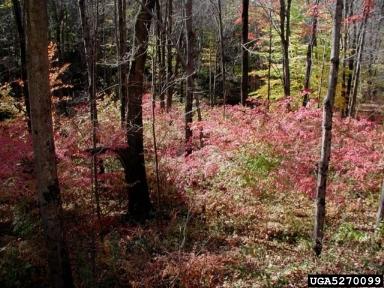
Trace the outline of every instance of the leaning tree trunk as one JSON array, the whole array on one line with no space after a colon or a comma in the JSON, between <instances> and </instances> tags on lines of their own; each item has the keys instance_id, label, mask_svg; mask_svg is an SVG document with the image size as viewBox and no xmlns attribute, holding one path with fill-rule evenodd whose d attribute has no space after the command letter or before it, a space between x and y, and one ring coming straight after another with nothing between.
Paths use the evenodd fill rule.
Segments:
<instances>
[{"instance_id":1,"label":"leaning tree trunk","mask_svg":"<svg viewBox=\"0 0 384 288\"><path fill-rule=\"evenodd\" d=\"M242 21L242 71L241 92L241 101L242 105L245 105L248 95L248 81L249 59L249 54L246 46L248 42L248 24L249 0L243 0Z\"/></svg>"},{"instance_id":2,"label":"leaning tree trunk","mask_svg":"<svg viewBox=\"0 0 384 288\"><path fill-rule=\"evenodd\" d=\"M51 287L73 287L73 283L66 245L65 241L62 217L62 212L60 191L56 167L56 161L51 106L51 99L49 83L48 36L48 27L47 4L45 0L28 0L25 2L27 15L27 23L26 27L27 35L27 70L29 82L29 86L31 110L32 135L35 167L40 209L46 242L48 262L48 271Z\"/></svg>"},{"instance_id":3,"label":"leaning tree trunk","mask_svg":"<svg viewBox=\"0 0 384 288\"><path fill-rule=\"evenodd\" d=\"M21 71L21 75L23 83L23 90L24 102L26 110L27 122L28 126L28 130L31 131L30 110L29 96L28 83L27 71L26 54L26 43L22 12L20 2L19 0L12 0L13 6L14 15L18 32L20 49Z\"/></svg>"},{"instance_id":4,"label":"leaning tree trunk","mask_svg":"<svg viewBox=\"0 0 384 288\"><path fill-rule=\"evenodd\" d=\"M142 99L144 91L143 83L144 79L144 70L147 57L147 52L150 26L152 18L152 14L155 4L155 0L143 0L142 5L136 19L133 51L135 51L129 74L128 87L128 102L127 125L127 141L128 147L124 149L120 155L125 171L125 178L128 185L128 198L129 202L128 209L128 215L135 220L141 221L149 217L150 211L152 207L150 200L145 165L143 137Z\"/></svg>"},{"instance_id":5,"label":"leaning tree trunk","mask_svg":"<svg viewBox=\"0 0 384 288\"><path fill-rule=\"evenodd\" d=\"M317 11L317 7L316 5L315 11L313 11L314 15L313 14L312 22L310 40L307 48L306 61L306 71L304 83L304 89L303 94L304 92L303 106L305 107L307 104L309 100L310 88L310 81L312 69L312 57L313 49L316 44L317 23L318 19ZM316 0L314 4L318 5L319 1L320 0Z\"/></svg>"},{"instance_id":6,"label":"leaning tree trunk","mask_svg":"<svg viewBox=\"0 0 384 288\"><path fill-rule=\"evenodd\" d=\"M187 83L186 88L185 113L185 149L186 155L192 154L192 133L191 126L193 119L193 113L192 109L193 101L193 85L194 63L193 53L194 45L193 20L192 16L193 6L193 0L187 0L185 4L185 11L186 41L186 52L187 58L186 77L187 77L186 81Z\"/></svg>"},{"instance_id":7,"label":"leaning tree trunk","mask_svg":"<svg viewBox=\"0 0 384 288\"><path fill-rule=\"evenodd\" d=\"M331 67L329 77L329 83L327 95L324 101L321 150L321 156L319 165L317 186L315 222L314 233L314 250L317 255L320 255L322 250L322 242L324 234L325 210L325 200L327 183L327 179L329 164L331 153L332 124L333 108L338 76L339 64L340 36L343 6L343 0L337 0L336 5L336 9L333 22L332 46L331 57Z\"/></svg>"}]
</instances>

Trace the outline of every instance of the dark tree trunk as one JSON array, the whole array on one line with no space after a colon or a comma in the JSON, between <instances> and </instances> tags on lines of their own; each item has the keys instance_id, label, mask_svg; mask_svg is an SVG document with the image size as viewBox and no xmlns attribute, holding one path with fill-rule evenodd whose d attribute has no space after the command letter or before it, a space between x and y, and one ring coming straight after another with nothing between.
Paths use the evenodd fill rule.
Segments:
<instances>
[{"instance_id":1,"label":"dark tree trunk","mask_svg":"<svg viewBox=\"0 0 384 288\"><path fill-rule=\"evenodd\" d=\"M166 100L167 106L167 110L168 112L171 108L172 104L173 88L173 83L170 82L173 80L172 73L172 61L173 57L172 50L172 43L171 39L172 35L172 26L173 4L173 0L168 0L167 23L167 30L166 41L167 47L166 45L167 51L167 62L166 81L167 89L166 87L167 97L167 102Z\"/></svg>"},{"instance_id":2,"label":"dark tree trunk","mask_svg":"<svg viewBox=\"0 0 384 288\"><path fill-rule=\"evenodd\" d=\"M92 126L92 145L94 150L96 150L98 142L97 129L98 131L98 117L96 93L96 42L97 19L89 19L91 18L86 16L94 9L93 5L86 5L85 0L79 0L79 8L83 33L84 51L87 67L88 90L90 109L90 118ZM101 218L101 211L99 198L98 171L97 173L98 159L97 154L93 154L92 157L91 167L92 193L94 194L96 203L96 211L99 222ZM90 27L93 27L92 32ZM93 24L95 20L96 24ZM97 18L96 14L95 18Z\"/></svg>"},{"instance_id":3,"label":"dark tree trunk","mask_svg":"<svg viewBox=\"0 0 384 288\"><path fill-rule=\"evenodd\" d=\"M32 134L35 167L37 182L40 209L46 242L48 262L48 271L51 287L73 287L73 282L65 240L62 217L62 210L60 192L56 166L55 148L53 136L53 128L51 108L51 99L49 83L48 38L48 27L47 4L45 0L26 0L27 23L26 27L27 35L27 49L28 53L27 58L27 73L28 73L31 110Z\"/></svg>"},{"instance_id":4,"label":"dark tree trunk","mask_svg":"<svg viewBox=\"0 0 384 288\"><path fill-rule=\"evenodd\" d=\"M192 109L193 103L193 85L194 63L194 45L193 20L192 16L193 6L193 0L187 0L185 6L185 10L186 42L186 47L187 63L186 72L187 76L186 83L187 81L186 89L185 112L185 149L186 155L192 154L192 131L190 126L193 120L193 113Z\"/></svg>"},{"instance_id":5,"label":"dark tree trunk","mask_svg":"<svg viewBox=\"0 0 384 288\"><path fill-rule=\"evenodd\" d=\"M349 107L350 100L350 96L352 89L353 84L354 64L354 55L356 52L356 47L357 39L356 34L357 28L356 30L356 25L353 25L353 30L350 34L348 38L349 38L348 44L350 52L349 54L348 65L348 73L346 91L346 103L345 112L344 110L345 115L349 115L350 114ZM350 5L348 8L349 13L349 17L353 16L354 12L354 0L349 0L351 1L347 1Z\"/></svg>"},{"instance_id":6,"label":"dark tree trunk","mask_svg":"<svg viewBox=\"0 0 384 288\"><path fill-rule=\"evenodd\" d=\"M332 46L331 57L331 68L329 74L329 83L327 95L324 101L322 131L321 156L319 165L317 186L315 222L314 233L314 250L317 255L320 255L322 250L322 244L324 233L324 226L326 210L325 209L326 202L325 198L326 194L328 170L331 153L332 127L332 121L334 100L335 96L338 77L339 63L340 43L342 14L343 10L343 0L336 0L336 9L333 21Z\"/></svg>"},{"instance_id":7,"label":"dark tree trunk","mask_svg":"<svg viewBox=\"0 0 384 288\"><path fill-rule=\"evenodd\" d=\"M248 95L248 82L249 60L249 54L246 46L248 42L248 22L249 0L243 0L242 17L242 71L241 92L241 101L242 105L245 105Z\"/></svg>"},{"instance_id":8,"label":"dark tree trunk","mask_svg":"<svg viewBox=\"0 0 384 288\"><path fill-rule=\"evenodd\" d=\"M289 55L290 21L291 0L288 0L286 4L285 0L284 0L280 0L280 35L282 48L283 60L283 85L285 98L286 97L290 96L291 92L290 81L290 72Z\"/></svg>"},{"instance_id":9,"label":"dark tree trunk","mask_svg":"<svg viewBox=\"0 0 384 288\"><path fill-rule=\"evenodd\" d=\"M18 32L19 42L20 48L21 70L21 76L23 83L23 96L26 109L26 113L28 128L29 131L31 131L30 108L29 98L28 79L27 74L26 51L26 43L23 18L21 6L19 0L12 0L13 6L13 10L17 28Z\"/></svg>"},{"instance_id":10,"label":"dark tree trunk","mask_svg":"<svg viewBox=\"0 0 384 288\"><path fill-rule=\"evenodd\" d=\"M316 44L317 22L318 22L317 7L315 12L314 10L313 12L314 14L312 20L311 31L310 40L308 44L306 58L306 71L304 83L304 93L303 106L305 107L307 104L309 100L310 88L310 82L312 67L312 55L313 49ZM316 0L314 5L318 5L319 1L320 0Z\"/></svg>"},{"instance_id":11,"label":"dark tree trunk","mask_svg":"<svg viewBox=\"0 0 384 288\"><path fill-rule=\"evenodd\" d=\"M162 8L159 0L155 0L156 13L157 17L156 21L157 31L157 40L156 42L157 48L159 73L158 78L159 88L158 86L159 91L158 91L160 99L160 106L163 111L166 105L165 100L165 90L166 85L164 85L166 79L165 75L166 71L165 58L165 49L166 45L165 40L165 34L164 23L162 15Z\"/></svg>"},{"instance_id":12,"label":"dark tree trunk","mask_svg":"<svg viewBox=\"0 0 384 288\"><path fill-rule=\"evenodd\" d=\"M223 27L222 16L222 5L221 0L218 0L218 14L219 12L218 18L219 32L220 48L221 68L222 76L223 94L224 114L225 117L225 106L227 101L226 76L225 62L224 43Z\"/></svg>"},{"instance_id":13,"label":"dark tree trunk","mask_svg":"<svg viewBox=\"0 0 384 288\"><path fill-rule=\"evenodd\" d=\"M383 181L381 190L381 194L379 202L379 206L376 219L376 227L379 228L384 219L384 181Z\"/></svg>"},{"instance_id":14,"label":"dark tree trunk","mask_svg":"<svg viewBox=\"0 0 384 288\"><path fill-rule=\"evenodd\" d=\"M144 91L143 85L144 77L144 69L147 56L149 33L152 18L152 14L155 4L155 0L143 0L142 5L136 19L133 50L135 53L131 66L128 83L128 102L127 125L127 142L128 146L122 154L122 160L125 170L125 176L128 186L128 198L129 202L128 211L128 215L136 220L141 221L149 217L150 211L152 207L150 200L145 165L143 135L142 98Z\"/></svg>"},{"instance_id":15,"label":"dark tree trunk","mask_svg":"<svg viewBox=\"0 0 384 288\"><path fill-rule=\"evenodd\" d=\"M120 98L120 104L121 126L125 128L125 121L127 102L127 95L128 91L127 86L128 77L127 79L128 71L128 60L126 57L127 48L126 47L126 38L127 34L126 29L126 0L118 0L118 24L119 30L118 28L119 42L118 44L119 48L119 82L120 92L119 90Z\"/></svg>"}]
</instances>

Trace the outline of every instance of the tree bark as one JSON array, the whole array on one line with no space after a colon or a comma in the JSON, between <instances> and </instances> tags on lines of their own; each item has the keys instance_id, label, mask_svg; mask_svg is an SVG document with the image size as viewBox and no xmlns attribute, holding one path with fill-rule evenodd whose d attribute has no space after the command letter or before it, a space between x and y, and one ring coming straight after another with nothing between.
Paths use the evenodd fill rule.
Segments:
<instances>
[{"instance_id":1,"label":"tree bark","mask_svg":"<svg viewBox=\"0 0 384 288\"><path fill-rule=\"evenodd\" d=\"M135 27L133 52L135 51L129 74L128 87L128 102L127 125L127 142L128 146L121 155L121 159L125 170L125 176L128 187L128 198L129 202L128 209L128 215L135 220L141 221L149 217L152 206L150 200L145 165L143 135L142 98L144 91L143 85L144 77L144 69L147 56L149 33L152 18L152 14L155 4L155 0L142 0L141 7L136 19Z\"/></svg>"},{"instance_id":2,"label":"tree bark","mask_svg":"<svg viewBox=\"0 0 384 288\"><path fill-rule=\"evenodd\" d=\"M126 38L127 34L126 25L126 0L118 0L118 24L119 30L118 28L119 41L118 46L119 44L119 56L118 60L119 70L120 104L121 126L125 128L125 121L127 104L127 95L128 91L127 86L128 77L127 79L128 71L128 59L126 59L127 48L126 45Z\"/></svg>"},{"instance_id":3,"label":"tree bark","mask_svg":"<svg viewBox=\"0 0 384 288\"><path fill-rule=\"evenodd\" d=\"M220 47L221 68L222 76L223 94L224 114L225 117L225 108L227 100L226 81L226 75L225 62L224 43L223 29L222 12L222 5L221 0L217 0L218 2L218 18Z\"/></svg>"},{"instance_id":4,"label":"tree bark","mask_svg":"<svg viewBox=\"0 0 384 288\"><path fill-rule=\"evenodd\" d=\"M289 55L290 21L291 0L288 0L286 4L285 0L280 0L280 35L282 48L283 60L283 78L284 96L287 97L291 95L290 88L291 90L290 83L290 72Z\"/></svg>"},{"instance_id":5,"label":"tree bark","mask_svg":"<svg viewBox=\"0 0 384 288\"><path fill-rule=\"evenodd\" d=\"M336 0L336 9L333 21L332 46L331 57L331 65L329 77L329 83L327 95L324 101L322 131L321 156L319 165L317 186L315 222L314 233L314 250L316 255L320 255L322 250L322 242L324 234L324 226L326 210L325 211L326 200L325 202L326 192L328 171L331 152L332 128L332 121L334 100L335 96L338 77L341 27L343 7L343 0Z\"/></svg>"},{"instance_id":6,"label":"tree bark","mask_svg":"<svg viewBox=\"0 0 384 288\"><path fill-rule=\"evenodd\" d=\"M376 227L379 228L384 219L384 181L383 181L381 190L381 194L379 202L379 206L376 219Z\"/></svg>"},{"instance_id":7,"label":"tree bark","mask_svg":"<svg viewBox=\"0 0 384 288\"><path fill-rule=\"evenodd\" d=\"M17 28L18 32L20 49L21 69L21 78L23 82L23 95L26 112L28 130L31 131L30 108L29 98L28 79L27 74L26 51L26 43L22 11L21 6L19 0L12 0L13 6L13 10Z\"/></svg>"},{"instance_id":8,"label":"tree bark","mask_svg":"<svg viewBox=\"0 0 384 288\"><path fill-rule=\"evenodd\" d=\"M318 21L317 8L316 6L316 11L313 11L314 15L313 14L312 20L311 31L310 40L308 44L306 58L306 71L304 83L304 93L303 106L305 107L307 104L309 100L310 88L310 81L312 69L312 58L313 48L316 44L317 23ZM316 0L314 4L318 5L319 1L320 0Z\"/></svg>"},{"instance_id":9,"label":"tree bark","mask_svg":"<svg viewBox=\"0 0 384 288\"><path fill-rule=\"evenodd\" d=\"M98 127L98 117L96 93L96 38L97 22L95 26L92 21L98 21L94 19L91 21L87 15L87 8L89 9L88 12L93 10L93 5L86 5L86 0L79 0L79 7L81 19L81 23L83 32L84 52L87 66L88 91L90 107L90 115L92 127L92 143L93 149L96 149L98 142L98 137L97 133ZM96 211L99 222L101 218L101 210L99 201L99 197L97 163L98 163L97 154L93 154L92 157L91 169L92 191L95 197L96 205ZM91 25L93 29L91 32Z\"/></svg>"},{"instance_id":10,"label":"tree bark","mask_svg":"<svg viewBox=\"0 0 384 288\"><path fill-rule=\"evenodd\" d=\"M249 0L243 0L242 19L242 70L241 93L241 101L242 105L245 105L248 95L248 82L249 62L249 54L247 49L246 46L248 42L248 24L249 4Z\"/></svg>"},{"instance_id":11,"label":"tree bark","mask_svg":"<svg viewBox=\"0 0 384 288\"><path fill-rule=\"evenodd\" d=\"M192 131L190 126L193 120L193 113L192 109L193 103L193 85L194 63L194 56L193 58L194 45L193 20L193 13L193 0L186 0L185 7L186 45L187 64L186 71L186 89L185 112L185 151L186 155L192 154Z\"/></svg>"},{"instance_id":12,"label":"tree bark","mask_svg":"<svg viewBox=\"0 0 384 288\"><path fill-rule=\"evenodd\" d=\"M56 164L55 148L53 136L53 128L51 108L51 99L49 83L48 38L48 27L47 4L45 0L26 0L27 23L26 27L27 35L27 68L31 106L32 138L33 142L34 160L36 168L36 174L40 209L46 242L48 262L48 272L50 283L52 287L73 287L73 283L65 239L63 226L61 201L59 184L57 175Z\"/></svg>"},{"instance_id":13,"label":"tree bark","mask_svg":"<svg viewBox=\"0 0 384 288\"><path fill-rule=\"evenodd\" d=\"M361 65L362 57L365 43L366 29L367 22L368 18L368 13L364 13L364 19L362 25L361 23L360 40L357 55L354 66L354 72L353 77L351 94L349 98L349 116L351 117L356 117L357 95L360 77Z\"/></svg>"},{"instance_id":14,"label":"tree bark","mask_svg":"<svg viewBox=\"0 0 384 288\"><path fill-rule=\"evenodd\" d=\"M173 89L173 84L170 82L173 80L172 73L172 61L173 57L172 50L172 43L171 39L172 35L172 26L173 4L173 0L168 0L167 22L167 33L166 37L167 61L166 80L167 90L166 88L167 95L167 99L166 103L167 111L171 110L172 105Z\"/></svg>"}]
</instances>

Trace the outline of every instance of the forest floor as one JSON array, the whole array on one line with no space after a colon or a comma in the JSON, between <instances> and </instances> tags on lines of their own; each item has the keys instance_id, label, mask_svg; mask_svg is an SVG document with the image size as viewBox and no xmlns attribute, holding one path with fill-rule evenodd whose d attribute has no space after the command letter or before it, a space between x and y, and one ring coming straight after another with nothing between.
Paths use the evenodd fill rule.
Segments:
<instances>
[{"instance_id":1,"label":"forest floor","mask_svg":"<svg viewBox=\"0 0 384 288\"><path fill-rule=\"evenodd\" d=\"M183 130L184 122L182 107L177 105L169 114L155 109L155 120L159 167L159 192L156 181L150 94L146 95L144 105L147 169L155 211L154 218L141 225L123 223L120 219L126 205L124 180L119 162L113 153L100 154L105 172L100 176L102 219L95 218L93 197L90 188L89 155L84 152L90 144L88 108L76 107L73 118L55 117L57 156L69 250L77 287L307 287L307 273L384 273L384 228L375 233L374 226L384 166L384 126L365 120L342 119L336 114L334 121L333 147L327 198L327 218L323 252L320 258L314 256L311 237L313 228L314 197L321 130L321 111L312 103L309 108L287 112L287 101L276 102L268 110L263 106L248 108L237 106L227 107L223 118L223 107L202 107L203 121L194 123L194 152L188 157L184 156ZM0 255L0 287L43 287L45 271L40 228L32 178L31 147L21 119L0 123L0 155L2 160L0 172ZM124 144L124 132L119 130L118 107L110 98L99 102L100 142L104 147L117 147Z\"/></svg>"}]
</instances>

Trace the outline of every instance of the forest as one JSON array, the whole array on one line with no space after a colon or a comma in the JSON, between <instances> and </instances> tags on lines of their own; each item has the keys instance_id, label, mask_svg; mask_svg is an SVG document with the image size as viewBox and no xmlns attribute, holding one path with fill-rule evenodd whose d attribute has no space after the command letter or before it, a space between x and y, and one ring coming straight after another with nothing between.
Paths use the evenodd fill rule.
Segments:
<instances>
[{"instance_id":1,"label":"forest","mask_svg":"<svg viewBox=\"0 0 384 288\"><path fill-rule=\"evenodd\" d=\"M384 0L0 0L0 287L62 288L81 287L183 288L308 287L308 274L357 275L384 275Z\"/></svg>"}]
</instances>

